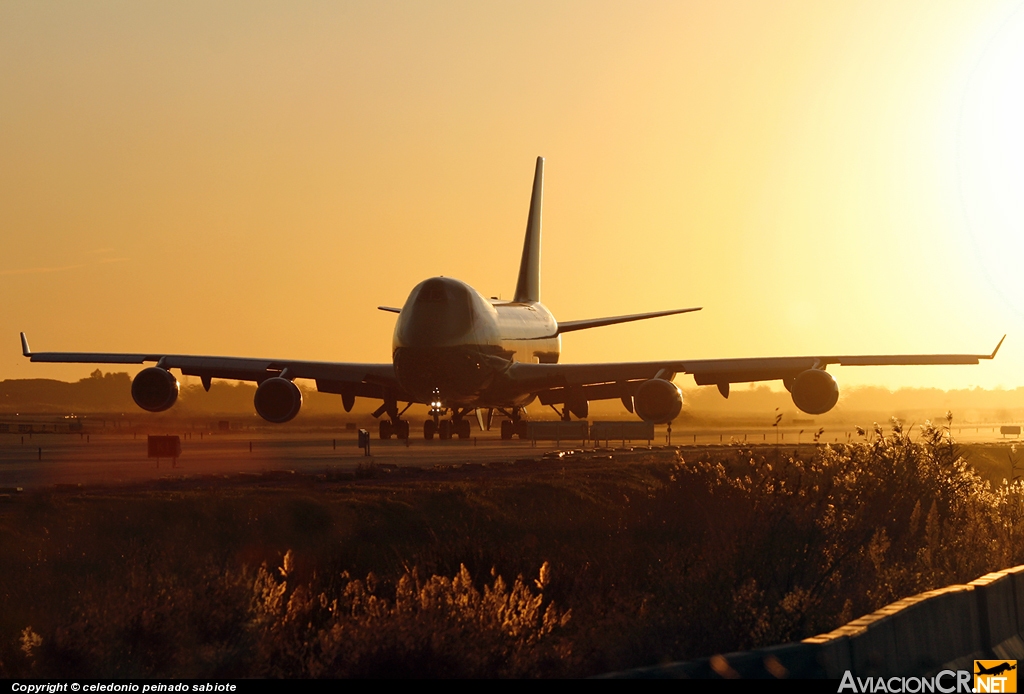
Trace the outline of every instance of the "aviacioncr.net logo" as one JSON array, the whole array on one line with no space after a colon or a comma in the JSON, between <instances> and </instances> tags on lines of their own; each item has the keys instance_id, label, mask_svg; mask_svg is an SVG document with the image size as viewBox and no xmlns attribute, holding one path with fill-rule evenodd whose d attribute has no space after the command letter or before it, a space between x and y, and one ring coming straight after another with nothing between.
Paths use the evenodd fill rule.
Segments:
<instances>
[{"instance_id":1,"label":"aviacioncr.net logo","mask_svg":"<svg viewBox=\"0 0 1024 694\"><path fill-rule=\"evenodd\" d=\"M842 678L838 692L852 692L856 694L876 694L881 692L895 694L911 694L932 693L948 694L959 693L968 694L974 691L971 682L972 672L965 670L944 670L931 677L856 677L847 669Z\"/></svg>"},{"instance_id":2,"label":"aviacioncr.net logo","mask_svg":"<svg viewBox=\"0 0 1024 694\"><path fill-rule=\"evenodd\" d=\"M974 692L983 693L997 692L1001 693L1017 693L1017 660L974 660Z\"/></svg>"}]
</instances>

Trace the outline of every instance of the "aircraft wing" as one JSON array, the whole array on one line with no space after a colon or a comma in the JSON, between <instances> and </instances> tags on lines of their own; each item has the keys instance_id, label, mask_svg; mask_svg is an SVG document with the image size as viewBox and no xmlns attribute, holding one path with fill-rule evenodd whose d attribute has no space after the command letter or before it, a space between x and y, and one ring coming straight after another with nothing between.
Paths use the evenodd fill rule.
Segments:
<instances>
[{"instance_id":1,"label":"aircraft wing","mask_svg":"<svg viewBox=\"0 0 1024 694\"><path fill-rule=\"evenodd\" d=\"M207 389L212 378L260 382L271 377L278 376L287 369L289 377L315 380L319 391L387 399L388 395L404 400L391 364L374 364L250 358L149 353L39 352L30 352L25 334L21 333L23 355L34 362L120 364L142 364L150 362L167 369L177 368L185 375L200 377Z\"/></svg>"},{"instance_id":2,"label":"aircraft wing","mask_svg":"<svg viewBox=\"0 0 1024 694\"><path fill-rule=\"evenodd\" d=\"M1002 342L1002 338L991 354L941 354L818 356L750 358L582 364L538 364L518 363L511 365L509 377L524 389L540 394L542 403L560 402L557 393L543 391L579 389L591 400L619 397L623 394L622 385L658 377L670 380L679 373L692 374L697 385L717 385L724 395L728 393L728 384L735 383L790 379L808 369L835 365L848 366L972 364L994 358Z\"/></svg>"}]
</instances>

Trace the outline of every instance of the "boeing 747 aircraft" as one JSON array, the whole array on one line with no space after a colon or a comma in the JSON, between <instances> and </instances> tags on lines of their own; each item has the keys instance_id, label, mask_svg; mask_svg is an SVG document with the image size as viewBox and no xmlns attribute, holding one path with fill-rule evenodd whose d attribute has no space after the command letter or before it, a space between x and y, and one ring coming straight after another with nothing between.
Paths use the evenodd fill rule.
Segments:
<instances>
[{"instance_id":1,"label":"boeing 747 aircraft","mask_svg":"<svg viewBox=\"0 0 1024 694\"><path fill-rule=\"evenodd\" d=\"M679 387L673 381L677 374L691 373L698 385L715 385L726 398L732 383L781 380L799 409L810 414L824 414L838 402L838 384L825 369L829 365L888 365L971 364L994 358L1003 340L990 355L815 356L576 364L559 364L562 334L574 331L700 310L687 308L559 323L540 300L540 257L544 159L538 157L517 286L512 301L487 299L462 281L437 276L416 284L402 308L378 307L397 314L391 363L371 364L143 353L31 352L25 334L21 332L22 352L34 362L131 364L156 363L138 373L131 386L133 400L144 410L160 413L174 405L180 386L171 369L199 378L208 391L213 378L258 382L254 403L256 412L268 422L283 423L296 417L303 400L295 379L313 379L319 392L340 394L346 411L350 411L357 396L382 402L375 412L381 438L409 438L409 422L402 417L413 403L428 404L431 414L422 427L426 439L470 436L469 414L474 413L482 430L490 427L492 414L502 414L501 438L525 437L525 406L534 401L554 407L563 419L587 418L590 400L620 399L625 408L647 422L669 423L680 413L683 401Z\"/></svg>"}]
</instances>

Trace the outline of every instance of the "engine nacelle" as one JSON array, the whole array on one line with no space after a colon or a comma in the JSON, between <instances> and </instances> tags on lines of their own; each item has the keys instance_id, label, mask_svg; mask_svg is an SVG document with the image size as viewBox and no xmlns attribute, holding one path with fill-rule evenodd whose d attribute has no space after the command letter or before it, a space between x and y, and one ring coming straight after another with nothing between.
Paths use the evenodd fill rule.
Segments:
<instances>
[{"instance_id":1,"label":"engine nacelle","mask_svg":"<svg viewBox=\"0 0 1024 694\"><path fill-rule=\"evenodd\" d=\"M302 401L301 393L297 386L286 378L274 377L264 381L258 386L254 398L254 405L257 413L265 420L274 423L283 423L291 420L297 415L301 407Z\"/></svg>"},{"instance_id":2,"label":"engine nacelle","mask_svg":"<svg viewBox=\"0 0 1024 694\"><path fill-rule=\"evenodd\" d=\"M655 378L643 382L638 388L634 397L634 405L636 414L642 419L657 424L669 423L678 416L681 411L683 400L681 390L672 382L662 379Z\"/></svg>"},{"instance_id":3,"label":"engine nacelle","mask_svg":"<svg viewBox=\"0 0 1024 694\"><path fill-rule=\"evenodd\" d=\"M794 404L802 411L808 414L818 415L826 413L836 405L839 395L838 385L832 375L820 369L809 369L796 376L790 388Z\"/></svg>"},{"instance_id":4,"label":"engine nacelle","mask_svg":"<svg viewBox=\"0 0 1024 694\"><path fill-rule=\"evenodd\" d=\"M131 391L132 398L139 407L150 412L161 412L170 408L175 402L179 393L179 384L177 380L168 370L157 367L149 367L139 372L132 382Z\"/></svg>"}]
</instances>

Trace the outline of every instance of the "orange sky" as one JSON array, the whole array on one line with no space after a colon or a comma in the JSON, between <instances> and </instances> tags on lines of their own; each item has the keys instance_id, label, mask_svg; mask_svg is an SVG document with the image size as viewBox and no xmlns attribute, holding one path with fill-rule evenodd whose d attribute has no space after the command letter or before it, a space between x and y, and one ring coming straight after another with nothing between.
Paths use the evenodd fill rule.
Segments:
<instances>
[{"instance_id":1,"label":"orange sky","mask_svg":"<svg viewBox=\"0 0 1024 694\"><path fill-rule=\"evenodd\" d=\"M1016 270L1024 249L1024 13L1018 0L803 2L373 2L80 3L4 2L0 9L0 378L80 378L96 367L31 364L20 356L16 332L26 330L35 350L149 351L380 362L389 360L394 316L375 310L378 304L401 305L414 283L438 273L464 279L486 295L513 293L535 156L546 156L543 300L563 320L703 304L702 313L567 335L562 361L906 352L987 352L1008 332L997 361L977 367L836 369L840 385L1024 386L1024 297Z\"/></svg>"}]
</instances>

